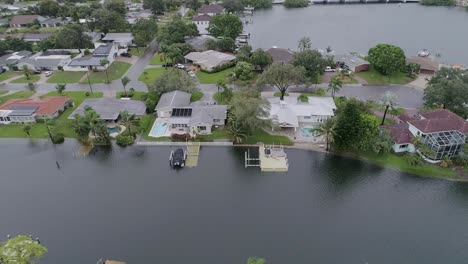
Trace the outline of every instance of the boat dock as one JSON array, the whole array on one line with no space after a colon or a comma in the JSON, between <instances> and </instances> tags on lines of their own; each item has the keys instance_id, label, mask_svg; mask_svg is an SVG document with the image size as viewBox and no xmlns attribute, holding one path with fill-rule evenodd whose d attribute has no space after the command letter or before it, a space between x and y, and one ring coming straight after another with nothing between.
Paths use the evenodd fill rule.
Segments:
<instances>
[{"instance_id":1,"label":"boat dock","mask_svg":"<svg viewBox=\"0 0 468 264\"><path fill-rule=\"evenodd\" d=\"M287 155L284 151L283 146L272 146L261 144L258 147L258 158L254 157L252 158L248 149L245 153L245 167L260 167L261 171L266 172L283 172L288 171L289 165Z\"/></svg>"},{"instance_id":2,"label":"boat dock","mask_svg":"<svg viewBox=\"0 0 468 264\"><path fill-rule=\"evenodd\" d=\"M198 165L198 161L200 149L200 144L196 144L192 145L187 145L187 156L185 166L188 167L195 167Z\"/></svg>"}]
</instances>

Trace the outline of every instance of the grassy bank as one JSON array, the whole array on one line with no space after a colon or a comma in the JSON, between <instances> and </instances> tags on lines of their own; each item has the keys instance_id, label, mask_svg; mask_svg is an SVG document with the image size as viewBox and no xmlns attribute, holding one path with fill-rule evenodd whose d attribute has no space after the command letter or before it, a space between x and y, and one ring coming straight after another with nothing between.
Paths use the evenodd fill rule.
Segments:
<instances>
[{"instance_id":1,"label":"grassy bank","mask_svg":"<svg viewBox=\"0 0 468 264\"><path fill-rule=\"evenodd\" d=\"M3 81L19 75L21 74L18 72L11 71L7 71L7 72L0 74L0 81Z\"/></svg>"},{"instance_id":2,"label":"grassy bank","mask_svg":"<svg viewBox=\"0 0 468 264\"><path fill-rule=\"evenodd\" d=\"M383 75L375 70L373 69L368 70L370 71L359 72L355 73L355 75L360 77L367 81L367 83L372 85L391 84L406 84L414 80L414 79L407 76L406 73L400 72L396 73L392 75Z\"/></svg>"}]
</instances>

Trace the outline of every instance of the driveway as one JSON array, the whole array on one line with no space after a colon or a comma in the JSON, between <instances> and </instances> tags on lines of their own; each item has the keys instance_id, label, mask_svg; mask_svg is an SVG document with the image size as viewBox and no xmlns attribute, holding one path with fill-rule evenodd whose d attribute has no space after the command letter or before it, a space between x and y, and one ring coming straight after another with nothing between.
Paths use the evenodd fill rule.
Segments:
<instances>
[{"instance_id":1,"label":"driveway","mask_svg":"<svg viewBox=\"0 0 468 264\"><path fill-rule=\"evenodd\" d=\"M149 45L142 56L133 64L132 65L125 75L130 79L133 81L128 84L128 87L132 87L136 85L133 83L136 82L144 70L145 68L149 63L159 46L158 42L154 39Z\"/></svg>"}]
</instances>

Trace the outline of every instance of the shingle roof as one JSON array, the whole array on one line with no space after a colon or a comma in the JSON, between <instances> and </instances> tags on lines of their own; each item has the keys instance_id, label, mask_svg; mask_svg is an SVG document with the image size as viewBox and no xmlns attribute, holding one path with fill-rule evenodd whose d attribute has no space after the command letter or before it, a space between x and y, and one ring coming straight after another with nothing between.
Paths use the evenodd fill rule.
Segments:
<instances>
[{"instance_id":1,"label":"shingle roof","mask_svg":"<svg viewBox=\"0 0 468 264\"><path fill-rule=\"evenodd\" d=\"M420 112L419 115L422 118L412 118L407 120L408 123L414 126L418 129L424 133L440 132L441 131L457 130L463 133L468 133L468 122L463 119L450 111L445 109L440 109L424 112Z\"/></svg>"},{"instance_id":2,"label":"shingle roof","mask_svg":"<svg viewBox=\"0 0 468 264\"><path fill-rule=\"evenodd\" d=\"M225 9L224 8L224 7L218 4L216 4L212 3L212 4L202 6L202 7L197 10L197 13L200 14L212 13L217 14L223 13Z\"/></svg>"},{"instance_id":3,"label":"shingle roof","mask_svg":"<svg viewBox=\"0 0 468 264\"><path fill-rule=\"evenodd\" d=\"M71 99L70 97L66 96L57 96L53 97L46 97L41 100L25 99L13 99L9 100L0 106L0 109L4 110L8 110L14 108L18 106L33 106L37 107L34 114L41 115L51 115L58 111L61 106Z\"/></svg>"},{"instance_id":4,"label":"shingle roof","mask_svg":"<svg viewBox=\"0 0 468 264\"><path fill-rule=\"evenodd\" d=\"M30 41L47 39L48 38L53 35L51 34L53 33L25 33L23 37L26 41L30 40Z\"/></svg>"},{"instance_id":5,"label":"shingle roof","mask_svg":"<svg viewBox=\"0 0 468 264\"><path fill-rule=\"evenodd\" d=\"M100 116L102 120L116 120L119 116L121 111L126 111L130 114L134 114L138 116L144 115L146 111L146 107L144 103L140 101L132 100L126 100L111 98L97 98L93 99L85 99L75 110L67 119L74 119L76 114L83 115L86 106L89 106L95 110Z\"/></svg>"},{"instance_id":6,"label":"shingle roof","mask_svg":"<svg viewBox=\"0 0 468 264\"><path fill-rule=\"evenodd\" d=\"M101 62L102 58L98 57L79 57L81 58L76 58L71 61L68 65L71 66L101 66Z\"/></svg>"},{"instance_id":7,"label":"shingle roof","mask_svg":"<svg viewBox=\"0 0 468 264\"><path fill-rule=\"evenodd\" d=\"M104 41L112 41L124 43L125 42L129 42L133 41L134 37L133 37L132 33L107 33L105 37L101 39Z\"/></svg>"},{"instance_id":8,"label":"shingle roof","mask_svg":"<svg viewBox=\"0 0 468 264\"><path fill-rule=\"evenodd\" d=\"M206 105L208 106L193 107L192 113L192 117L189 122L190 125L198 124L200 123L204 124L213 125L213 121L214 119L218 119L223 120L227 118L227 106L225 105Z\"/></svg>"},{"instance_id":9,"label":"shingle roof","mask_svg":"<svg viewBox=\"0 0 468 264\"><path fill-rule=\"evenodd\" d=\"M34 23L34 21L38 19L41 16L35 15L16 15L11 18L10 24L29 24Z\"/></svg>"},{"instance_id":10,"label":"shingle roof","mask_svg":"<svg viewBox=\"0 0 468 264\"><path fill-rule=\"evenodd\" d=\"M389 132L393 140L396 144L406 144L411 143L412 139L412 137L411 133L408 128L409 126L410 125L406 124L400 123L402 124L387 125L381 126L381 127Z\"/></svg>"},{"instance_id":11,"label":"shingle roof","mask_svg":"<svg viewBox=\"0 0 468 264\"><path fill-rule=\"evenodd\" d=\"M289 63L293 60L294 56L294 54L291 50L282 48L273 47L266 50L265 50L272 58L273 62L284 63Z\"/></svg>"},{"instance_id":12,"label":"shingle roof","mask_svg":"<svg viewBox=\"0 0 468 264\"><path fill-rule=\"evenodd\" d=\"M108 56L110 52L112 49L112 43L108 43L108 44L98 46L94 51L93 53L93 57L94 55L103 56Z\"/></svg>"},{"instance_id":13,"label":"shingle roof","mask_svg":"<svg viewBox=\"0 0 468 264\"><path fill-rule=\"evenodd\" d=\"M192 21L209 21L213 18L209 15L207 14L202 14L200 15L199 15L195 17L193 17Z\"/></svg>"},{"instance_id":14,"label":"shingle roof","mask_svg":"<svg viewBox=\"0 0 468 264\"><path fill-rule=\"evenodd\" d=\"M180 91L171 91L173 92L165 93L161 96L159 101L155 109L157 110L160 109L168 107L182 107L187 106L190 104L190 100L191 94L189 93L184 92Z\"/></svg>"},{"instance_id":15,"label":"shingle roof","mask_svg":"<svg viewBox=\"0 0 468 264\"><path fill-rule=\"evenodd\" d=\"M193 63L198 64L210 69L215 67L235 60L236 58L235 56L228 54L212 50L206 50L208 51L200 52L191 52L185 56L183 57L188 60L193 61Z\"/></svg>"}]
</instances>

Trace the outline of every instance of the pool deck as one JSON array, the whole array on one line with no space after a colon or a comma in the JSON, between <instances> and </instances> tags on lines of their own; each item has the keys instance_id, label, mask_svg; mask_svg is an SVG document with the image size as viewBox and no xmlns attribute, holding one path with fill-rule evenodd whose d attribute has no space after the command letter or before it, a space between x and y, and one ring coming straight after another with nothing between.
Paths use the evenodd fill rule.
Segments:
<instances>
[{"instance_id":1,"label":"pool deck","mask_svg":"<svg viewBox=\"0 0 468 264\"><path fill-rule=\"evenodd\" d=\"M169 137L171 136L171 132L169 128L168 130L168 123L163 120L156 118L155 122L154 122L150 131L148 135L150 137L158 138L161 137ZM153 132L156 126L162 123L166 123L166 128L163 134L154 135Z\"/></svg>"}]
</instances>

